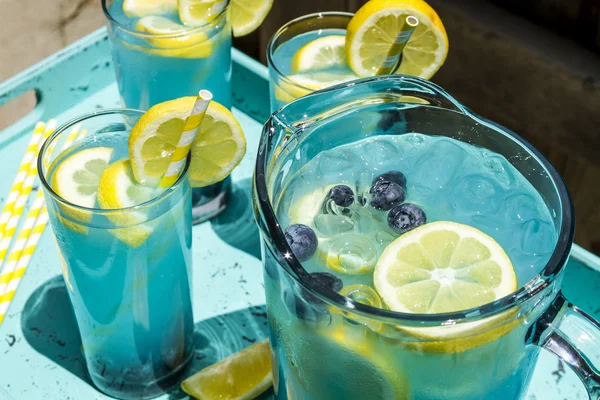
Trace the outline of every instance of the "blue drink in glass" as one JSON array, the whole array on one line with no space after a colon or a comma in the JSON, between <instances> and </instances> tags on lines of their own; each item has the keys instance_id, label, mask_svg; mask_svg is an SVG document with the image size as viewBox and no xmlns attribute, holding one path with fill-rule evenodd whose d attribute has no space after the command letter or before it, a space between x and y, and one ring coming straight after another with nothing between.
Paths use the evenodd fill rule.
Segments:
<instances>
[{"instance_id":1,"label":"blue drink in glass","mask_svg":"<svg viewBox=\"0 0 600 400\"><path fill-rule=\"evenodd\" d=\"M141 16L127 16L123 10L123 0L103 0L103 7L107 20L107 26L112 47L112 53L120 95L123 105L128 108L146 110L158 103L186 96L194 96L202 89L211 90L215 101L230 109L232 100L231 83L232 66L231 61L231 26L228 16L228 1L222 2L218 12L210 16L205 23L199 26L185 26L180 21L175 2L164 2L173 5L162 8L160 13ZM194 223L201 222L221 212L225 207L229 197L231 182L228 177L223 181L208 187L193 190L194 210L193 217ZM160 21L154 25L173 32L159 33L146 27L145 22L152 19Z\"/></svg>"},{"instance_id":2,"label":"blue drink in glass","mask_svg":"<svg viewBox=\"0 0 600 400\"><path fill-rule=\"evenodd\" d=\"M74 310L82 341L82 348L91 379L100 390L114 397L125 399L154 397L176 384L193 353L193 317L191 293L191 190L185 173L170 189L149 195L143 204L117 209L101 209L99 201L94 199L98 190L98 178L112 166L128 158L127 143L129 129L143 113L129 110L107 111L82 117L59 128L44 147L40 159L46 160L40 170L50 219L56 241L65 281ZM97 153L99 149L107 154L103 161L89 160L84 169L73 174L73 188L91 196L87 207L80 206L59 195L71 193L70 188L58 187L60 165L85 152ZM74 124L80 122L88 133L63 151L59 151ZM151 191L134 185L126 189L128 196L137 197L136 191ZM48 156L50 147L57 147L52 156ZM104 195L112 196L117 194L109 192Z\"/></svg>"},{"instance_id":3,"label":"blue drink in glass","mask_svg":"<svg viewBox=\"0 0 600 400\"><path fill-rule=\"evenodd\" d=\"M403 76L390 76L357 81L311 94L283 107L267 122L259 149L254 181L254 205L263 241L262 253L265 270L265 288L273 361L274 386L277 399L515 400L524 397L541 345L562 357L580 357L575 349L543 339L568 315L582 324L590 318L571 310L559 292L560 279L573 237L572 210L566 188L554 169L540 154L518 136L471 113L440 88L424 80ZM518 280L515 292L489 303L445 312L397 312L390 309L374 286L374 267L383 251L402 236L388 224L388 211L374 208L374 182L379 175L401 170L406 197L401 202L416 205L426 213L427 225L444 220L471 226L492 237L507 252ZM308 233L290 233L292 224L303 224L315 233L316 251L303 253L313 240ZM343 184L352 190L353 197L332 197L330 189ZM568 340L584 341L591 336L574 334ZM575 330L597 331L597 322ZM587 387L593 393L595 382ZM399 281L398 286L413 284Z\"/></svg>"},{"instance_id":4,"label":"blue drink in glass","mask_svg":"<svg viewBox=\"0 0 600 400\"><path fill-rule=\"evenodd\" d=\"M294 57L302 47L318 39L330 37L336 37L343 42L346 35L346 28L351 19L353 14L341 12L325 12L300 17L284 25L270 40L267 51L270 83L270 103L272 112L298 98L317 90L330 86L359 78L345 62L316 70L302 71L293 71Z\"/></svg>"}]
</instances>

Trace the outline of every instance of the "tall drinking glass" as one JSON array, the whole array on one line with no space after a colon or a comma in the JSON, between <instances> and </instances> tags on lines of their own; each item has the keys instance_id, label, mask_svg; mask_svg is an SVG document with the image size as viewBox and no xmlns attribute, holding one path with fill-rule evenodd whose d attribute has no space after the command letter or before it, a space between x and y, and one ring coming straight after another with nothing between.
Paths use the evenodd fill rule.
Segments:
<instances>
[{"instance_id":1,"label":"tall drinking glass","mask_svg":"<svg viewBox=\"0 0 600 400\"><path fill-rule=\"evenodd\" d=\"M210 90L215 101L230 109L232 100L231 81L232 68L231 59L231 26L228 16L228 1L219 2L218 12L211 16L207 22L199 26L190 27L181 24L176 9L162 8L159 15L146 15L142 17L132 17L124 14L124 0L103 0L102 4L105 15L119 90L123 106L129 108L147 110L155 104L185 96L194 96L202 89ZM210 218L222 211L228 202L231 190L231 181L229 177L209 187L193 190L193 223L198 223ZM164 31L172 33L157 33L157 29L162 27ZM171 4L176 5L176 2L165 2ZM151 21L159 19L159 23Z\"/></svg>"},{"instance_id":2,"label":"tall drinking glass","mask_svg":"<svg viewBox=\"0 0 600 400\"><path fill-rule=\"evenodd\" d=\"M600 378L597 367L600 324L564 299L559 288L573 240L574 220L571 200L562 179L544 156L519 136L470 112L438 86L421 79L398 75L362 80L312 93L281 108L266 123L260 144L253 182L254 209L262 238L262 251L275 392L278 399L516 400L523 399L541 347L561 358L580 377L593 400L600 395ZM442 220L471 225L498 241L511 259L518 282L516 291L504 297L457 312L393 312L382 300L372 271L376 259L391 241L399 241L388 228L381 211L373 210L371 186L373 177L392 169L404 172L407 201L427 212L427 223ZM398 301L412 299L414 308L426 310L435 294L429 291L435 278L443 286L448 279L464 280L453 291L498 279L482 272L486 258L447 268L444 260L415 246L410 254L421 254L410 261L397 261L403 273L384 277L397 287ZM318 239L317 252L309 259L302 251L302 263L291 248L309 248L310 236L286 231L288 224L299 222L312 228ZM427 251L454 248L449 235L417 243ZM462 292L466 302L484 291ZM345 191L329 191L334 184L346 184ZM476 247L465 247L464 261ZM388 173L389 179L397 179L399 173ZM353 190L353 198L343 195Z\"/></svg>"},{"instance_id":3,"label":"tall drinking glass","mask_svg":"<svg viewBox=\"0 0 600 400\"><path fill-rule=\"evenodd\" d=\"M101 209L97 206L83 207L70 202L57 193L57 181L69 178L67 170L62 177L56 172L59 165L73 155L98 152L112 152L111 163L127 157L127 141L130 129L143 113L136 110L105 110L82 116L60 126L43 146L38 163L40 177L62 267L63 275L74 310L82 341L82 347L89 374L93 382L101 391L121 399L152 398L175 384L193 353L193 319L191 293L191 192L186 171L172 187L146 202L136 206L118 209ZM106 163L90 159L83 170L73 173L71 186L62 182L60 189L70 194L75 189L86 196L98 189L98 179ZM80 124L87 133L71 145L64 146L71 130ZM108 190L119 190L116 185Z\"/></svg>"},{"instance_id":4,"label":"tall drinking glass","mask_svg":"<svg viewBox=\"0 0 600 400\"><path fill-rule=\"evenodd\" d=\"M311 41L329 36L345 36L347 26L354 14L342 12L323 12L302 16L287 23L274 34L267 47L267 55L270 83L270 103L272 112L294 100L321 88L358 78L348 66L338 66L321 71L295 71L293 64L294 57L301 48Z\"/></svg>"}]
</instances>

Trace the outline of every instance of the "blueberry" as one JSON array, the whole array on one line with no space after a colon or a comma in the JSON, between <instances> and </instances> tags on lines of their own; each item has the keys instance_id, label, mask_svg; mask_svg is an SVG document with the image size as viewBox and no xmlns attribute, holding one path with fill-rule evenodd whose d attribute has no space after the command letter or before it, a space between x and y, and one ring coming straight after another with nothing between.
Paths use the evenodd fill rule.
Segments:
<instances>
[{"instance_id":1,"label":"blueberry","mask_svg":"<svg viewBox=\"0 0 600 400\"><path fill-rule=\"evenodd\" d=\"M326 272L317 272L310 274L311 278L311 282L314 287L325 289L329 289L335 292L339 292L343 287L343 283L341 279L330 273ZM321 301L309 293L307 291L305 294L308 299L317 303L321 303Z\"/></svg>"},{"instance_id":2,"label":"blueberry","mask_svg":"<svg viewBox=\"0 0 600 400\"><path fill-rule=\"evenodd\" d=\"M327 199L331 199L335 204L341 207L349 207L354 201L354 194L351 188L345 185L336 185L330 189L327 195Z\"/></svg>"},{"instance_id":3,"label":"blueberry","mask_svg":"<svg viewBox=\"0 0 600 400\"><path fill-rule=\"evenodd\" d=\"M426 223L426 216L423 210L417 205L410 203L405 203L391 209L388 214L387 221L390 228L395 232L399 234L402 234Z\"/></svg>"},{"instance_id":4,"label":"blueberry","mask_svg":"<svg viewBox=\"0 0 600 400\"><path fill-rule=\"evenodd\" d=\"M395 206L403 202L405 198L405 190L400 184L390 181L376 181L371 188L370 191L372 198L370 203L373 208L380 210L389 210Z\"/></svg>"},{"instance_id":5,"label":"blueberry","mask_svg":"<svg viewBox=\"0 0 600 400\"><path fill-rule=\"evenodd\" d=\"M289 226L285 231L285 237L294 254L298 260L302 262L308 260L315 252L318 246L318 238L311 228L302 224L294 224Z\"/></svg>"},{"instance_id":6,"label":"blueberry","mask_svg":"<svg viewBox=\"0 0 600 400\"><path fill-rule=\"evenodd\" d=\"M325 310L324 310L319 307L313 307L306 301L300 297L294 294L292 290L286 288L283 293L283 299L287 309L300 320L311 321L316 321L325 315L327 315Z\"/></svg>"},{"instance_id":7,"label":"blueberry","mask_svg":"<svg viewBox=\"0 0 600 400\"><path fill-rule=\"evenodd\" d=\"M373 181L372 185L374 185L380 181L386 181L393 182L397 183L405 189L407 181L405 176L402 172L395 170L391 170L376 177Z\"/></svg>"},{"instance_id":8,"label":"blueberry","mask_svg":"<svg viewBox=\"0 0 600 400\"><path fill-rule=\"evenodd\" d=\"M284 301L288 309L301 320L310 321L321 321L329 315L321 300L304 289L299 289L300 294L296 295L293 290L287 289L284 292ZM310 273L310 282L313 287L327 288L339 293L343 286L342 280L330 273L324 272Z\"/></svg>"}]
</instances>

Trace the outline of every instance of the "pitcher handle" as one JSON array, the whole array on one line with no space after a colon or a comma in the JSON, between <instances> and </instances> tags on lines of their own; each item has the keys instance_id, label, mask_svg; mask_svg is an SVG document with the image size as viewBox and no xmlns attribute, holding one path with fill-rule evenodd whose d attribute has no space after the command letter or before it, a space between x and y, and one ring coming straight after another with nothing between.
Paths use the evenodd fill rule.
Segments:
<instances>
[{"instance_id":1,"label":"pitcher handle","mask_svg":"<svg viewBox=\"0 0 600 400\"><path fill-rule=\"evenodd\" d=\"M590 400L600 400L600 370L596 367L600 361L600 323L571 303L560 293L543 316L536 322L532 342L548 350L570 366L583 383L589 395Z\"/></svg>"}]
</instances>

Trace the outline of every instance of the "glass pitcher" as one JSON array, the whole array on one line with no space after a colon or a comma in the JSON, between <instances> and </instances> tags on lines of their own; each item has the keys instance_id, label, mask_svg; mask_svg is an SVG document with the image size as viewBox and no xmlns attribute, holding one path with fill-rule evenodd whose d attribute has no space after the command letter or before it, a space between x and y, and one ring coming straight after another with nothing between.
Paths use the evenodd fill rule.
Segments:
<instances>
[{"instance_id":1,"label":"glass pitcher","mask_svg":"<svg viewBox=\"0 0 600 400\"><path fill-rule=\"evenodd\" d=\"M267 310L269 321L276 399L348 400L355 399L469 400L474 399L499 400L523 399L542 346L571 366L584 383L591 400L600 396L598 371L592 360L598 356L598 323L566 300L560 292L560 284L573 240L574 220L572 204L562 179L542 154L517 135L470 112L438 86L418 78L397 75L365 79L319 91L291 103L274 113L264 126L253 181L254 212L261 232ZM326 271L332 265L349 267L357 257L365 268L366 259L397 238L367 229L355 237L374 245L347 251L345 262L330 263L331 247L321 248L333 230L356 229L356 216L368 208L371 179L379 173L377 166L405 163L407 198L437 199L427 211L428 222L443 219L470 224L498 240L511 258L519 282L515 292L488 303L464 310L439 313L393 312L368 283L372 268L365 276L344 268ZM312 257L289 245L287 226L295 218L317 232L318 248ZM353 205L341 208L327 190L340 179L353 189ZM488 170L485 178L470 174L468 166L477 153ZM431 147L413 165L406 161L424 143ZM418 181L419 176L429 177L439 185L424 188ZM319 227L316 219L337 218L341 223ZM529 194L507 195L517 187L527 188ZM527 215L544 210L546 222ZM324 269L317 273L311 270L315 257ZM521 254L510 243L531 245ZM471 193L455 204L457 190ZM447 211L445 203L458 207Z\"/></svg>"}]
</instances>

